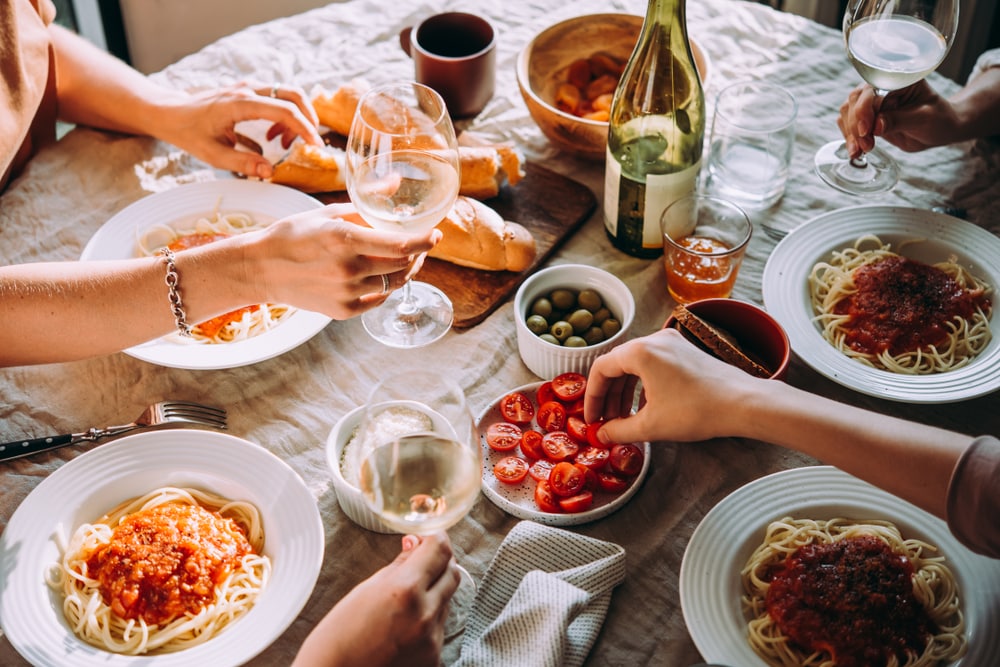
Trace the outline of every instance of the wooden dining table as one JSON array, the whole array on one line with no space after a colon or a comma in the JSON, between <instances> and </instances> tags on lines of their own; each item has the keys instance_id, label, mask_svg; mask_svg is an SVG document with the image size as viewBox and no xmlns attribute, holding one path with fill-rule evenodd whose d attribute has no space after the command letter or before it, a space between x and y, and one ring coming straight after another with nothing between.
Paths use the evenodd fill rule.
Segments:
<instances>
[{"instance_id":1,"label":"wooden dining table","mask_svg":"<svg viewBox=\"0 0 1000 667\"><path fill-rule=\"evenodd\" d=\"M121 353L78 362L0 369L0 442L130 421L146 405L168 397L226 407L230 433L266 448L293 467L315 498L325 530L325 556L315 588L301 613L251 665L284 665L324 613L355 585L396 557L399 537L370 532L351 522L338 505L323 447L332 426L343 414L362 403L375 382L393 368L420 368L454 377L479 411L512 388L538 380L518 358L512 297L505 297L477 324L452 331L435 344L415 350L388 349L368 337L359 320L333 321L304 344L266 361L222 370L188 370L158 366ZM494 23L498 32L496 93L479 116L457 122L460 130L516 145L529 166L541 167L591 191L596 205L554 249L544 264L587 263L619 276L635 295L636 313L632 337L657 331L673 308L660 261L633 258L614 249L605 235L602 213L604 163L577 158L554 149L532 120L518 90L515 73L517 55L537 32L562 19L589 13L646 11L643 0L578 0L564 4L528 0L428 0L388 3L371 0L348 0L255 26L221 39L151 76L167 86L199 91L242 80L334 88L358 76L372 83L413 77L413 63L398 45L398 32L434 12L456 10L478 13ZM924 209L940 206L959 207L970 222L1000 235L1000 166L995 145L981 140L909 154L890 149L901 163L901 182L889 193L861 198L831 189L814 173L813 154L822 144L839 136L836 121L839 106L859 79L846 57L841 33L802 17L741 0L690 0L687 4L688 31L710 58L705 90L708 103L725 84L740 79L765 79L784 85L798 100L794 154L785 196L774 208L751 214L756 227L732 297L763 305L762 272L779 239L762 230L768 219L792 226L831 211L869 203ZM769 473L819 463L807 457L763 442L721 439L696 443L652 442L651 469L639 492L615 514L570 529L626 548L627 578L614 592L603 627L585 664L592 666L649 664L684 667L702 660L682 616L678 573L689 538L706 513L732 491ZM86 243L111 216L140 198L194 181L232 178L159 141L80 127L40 154L0 198L0 262L78 260ZM1000 433L1000 393L962 401L930 404L881 399L850 389L818 373L794 353L786 382L845 403L970 434ZM519 521L482 496L467 517L449 531L458 558L475 577L482 575L508 531ZM0 464L0 531L19 505L47 475L101 443L62 449ZM6 639L0 640L0 665L26 664ZM948 95L960 85L933 73L929 82ZM516 201L527 181L505 189L503 197ZM456 659L457 643L446 646L445 662ZM704 405L704 419L712 419L714 406Z\"/></svg>"}]
</instances>

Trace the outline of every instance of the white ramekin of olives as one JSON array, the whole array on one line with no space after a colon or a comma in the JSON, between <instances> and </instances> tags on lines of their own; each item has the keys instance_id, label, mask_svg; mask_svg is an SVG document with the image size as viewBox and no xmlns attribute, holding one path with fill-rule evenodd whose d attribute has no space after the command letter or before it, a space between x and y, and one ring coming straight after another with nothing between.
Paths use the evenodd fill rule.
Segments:
<instances>
[{"instance_id":1,"label":"white ramekin of olives","mask_svg":"<svg viewBox=\"0 0 1000 667\"><path fill-rule=\"evenodd\" d=\"M514 304L518 347L523 361L532 372L544 379L550 379L561 373L572 371L587 374L593 360L626 339L635 315L635 301L628 287L617 277L603 270L583 264L564 264L546 268L530 276L519 288L515 296Z\"/></svg>"}]
</instances>

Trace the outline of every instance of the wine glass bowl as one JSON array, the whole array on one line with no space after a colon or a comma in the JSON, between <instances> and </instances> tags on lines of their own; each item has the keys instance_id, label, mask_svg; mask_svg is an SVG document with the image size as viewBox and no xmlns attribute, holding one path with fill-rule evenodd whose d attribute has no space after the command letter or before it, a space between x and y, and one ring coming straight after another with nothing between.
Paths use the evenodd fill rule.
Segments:
<instances>
[{"instance_id":1,"label":"wine glass bowl","mask_svg":"<svg viewBox=\"0 0 1000 667\"><path fill-rule=\"evenodd\" d=\"M377 230L418 234L427 232L444 219L458 198L460 168L456 135L444 102L435 90L414 82L403 82L371 88L359 101L346 145L346 182L349 195L365 222ZM449 330L453 319L453 308L447 296L436 287L411 280L397 293L390 294L383 304L365 313L361 319L370 335L387 345L403 348L425 345L438 339Z\"/></svg>"},{"instance_id":2,"label":"wine glass bowl","mask_svg":"<svg viewBox=\"0 0 1000 667\"><path fill-rule=\"evenodd\" d=\"M916 83L935 70L945 58L955 37L958 24L959 0L849 0L843 19L843 36L849 61L862 78L875 89L879 107L887 94ZM898 181L899 169L892 157L877 147L858 158L851 159L843 141L833 141L820 148L815 158L816 170L825 182L843 191L854 194L874 194L892 189Z\"/></svg>"}]
</instances>

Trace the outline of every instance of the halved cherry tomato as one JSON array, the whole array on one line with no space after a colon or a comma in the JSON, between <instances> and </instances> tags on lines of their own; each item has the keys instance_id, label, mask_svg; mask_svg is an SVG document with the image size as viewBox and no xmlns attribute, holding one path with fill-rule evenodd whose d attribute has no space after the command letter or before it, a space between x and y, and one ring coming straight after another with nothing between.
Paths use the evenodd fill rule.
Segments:
<instances>
[{"instance_id":1,"label":"halved cherry tomato","mask_svg":"<svg viewBox=\"0 0 1000 667\"><path fill-rule=\"evenodd\" d=\"M626 490L629 486L631 481L615 473L604 470L595 472L601 489L607 492L614 493L620 493Z\"/></svg>"},{"instance_id":2,"label":"halved cherry tomato","mask_svg":"<svg viewBox=\"0 0 1000 667\"><path fill-rule=\"evenodd\" d=\"M566 421L566 431L578 444L583 445L589 444L587 436L588 426L584 420L580 417L569 415Z\"/></svg>"},{"instance_id":3,"label":"halved cherry tomato","mask_svg":"<svg viewBox=\"0 0 1000 667\"><path fill-rule=\"evenodd\" d=\"M610 450L609 463L612 470L627 476L636 476L641 470L644 459L644 455L641 449L634 444L628 443L614 445Z\"/></svg>"},{"instance_id":4,"label":"halved cherry tomato","mask_svg":"<svg viewBox=\"0 0 1000 667\"><path fill-rule=\"evenodd\" d=\"M546 382L539 386L536 396L537 403L540 405L551 401L558 400L553 389L551 382Z\"/></svg>"},{"instance_id":5,"label":"halved cherry tomato","mask_svg":"<svg viewBox=\"0 0 1000 667\"><path fill-rule=\"evenodd\" d=\"M552 470L548 481L553 493L564 498L575 495L583 490L586 479L585 474L572 463L563 461L556 464Z\"/></svg>"},{"instance_id":6,"label":"halved cherry tomato","mask_svg":"<svg viewBox=\"0 0 1000 667\"><path fill-rule=\"evenodd\" d=\"M497 422L490 425L487 430L487 444L493 449L497 451L508 451L513 449L521 443L522 432L521 428L516 425L506 422Z\"/></svg>"},{"instance_id":7,"label":"halved cherry tomato","mask_svg":"<svg viewBox=\"0 0 1000 667\"><path fill-rule=\"evenodd\" d=\"M603 420L599 420L599 421L588 424L587 433L587 442L593 447L604 449L609 449L612 445L602 443L597 436L599 431L604 424Z\"/></svg>"},{"instance_id":8,"label":"halved cherry tomato","mask_svg":"<svg viewBox=\"0 0 1000 667\"><path fill-rule=\"evenodd\" d=\"M543 435L542 448L547 458L557 462L566 460L575 456L579 450L579 445L571 439L567 433L563 431L555 431Z\"/></svg>"},{"instance_id":9,"label":"halved cherry tomato","mask_svg":"<svg viewBox=\"0 0 1000 667\"><path fill-rule=\"evenodd\" d=\"M520 445L522 453L530 459L533 460L544 458L545 454L541 446L543 437L543 434L533 429L526 429L522 434Z\"/></svg>"},{"instance_id":10,"label":"halved cherry tomato","mask_svg":"<svg viewBox=\"0 0 1000 667\"><path fill-rule=\"evenodd\" d=\"M506 456L495 464L493 471L497 479L503 483L512 484L517 484L523 481L528 473L528 464L525 460L515 456Z\"/></svg>"},{"instance_id":11,"label":"halved cherry tomato","mask_svg":"<svg viewBox=\"0 0 1000 667\"><path fill-rule=\"evenodd\" d=\"M582 374L574 372L567 372L557 376L551 381L553 390L557 397L563 401L574 401L583 396L586 385L586 379Z\"/></svg>"},{"instance_id":12,"label":"halved cherry tomato","mask_svg":"<svg viewBox=\"0 0 1000 667\"><path fill-rule=\"evenodd\" d=\"M576 463L581 464L592 470L599 470L604 468L608 461L610 454L609 450L590 446L579 451L575 459Z\"/></svg>"},{"instance_id":13,"label":"halved cherry tomato","mask_svg":"<svg viewBox=\"0 0 1000 667\"><path fill-rule=\"evenodd\" d=\"M572 464L584 473L585 476L584 489L591 491L598 490L599 486L595 471L583 464L577 461Z\"/></svg>"},{"instance_id":14,"label":"halved cherry tomato","mask_svg":"<svg viewBox=\"0 0 1000 667\"><path fill-rule=\"evenodd\" d=\"M565 428L566 418L566 409L559 401L550 401L540 405L536 418L539 426L548 432L555 431L560 431Z\"/></svg>"},{"instance_id":15,"label":"halved cherry tomato","mask_svg":"<svg viewBox=\"0 0 1000 667\"><path fill-rule=\"evenodd\" d=\"M513 392L504 396L501 400L499 406L502 417L509 422L517 424L524 424L529 422L533 419L535 410L532 401L523 392Z\"/></svg>"},{"instance_id":16,"label":"halved cherry tomato","mask_svg":"<svg viewBox=\"0 0 1000 667\"><path fill-rule=\"evenodd\" d=\"M528 474L537 481L541 481L548 482L548 480L555 463L546 459L539 459L532 464L528 470Z\"/></svg>"},{"instance_id":17,"label":"halved cherry tomato","mask_svg":"<svg viewBox=\"0 0 1000 667\"><path fill-rule=\"evenodd\" d=\"M570 497L564 498L560 498L558 501L559 506L566 512L571 513L576 513L589 510L593 503L593 492L586 490L580 493Z\"/></svg>"},{"instance_id":18,"label":"halved cherry tomato","mask_svg":"<svg viewBox=\"0 0 1000 667\"><path fill-rule=\"evenodd\" d=\"M584 414L584 398L580 398L567 405L567 412L568 416L575 416L582 419Z\"/></svg>"},{"instance_id":19,"label":"halved cherry tomato","mask_svg":"<svg viewBox=\"0 0 1000 667\"><path fill-rule=\"evenodd\" d=\"M545 512L554 513L561 513L561 508L556 497L553 493L551 487L547 481L539 481L536 485L534 493L534 500L539 509Z\"/></svg>"}]
</instances>

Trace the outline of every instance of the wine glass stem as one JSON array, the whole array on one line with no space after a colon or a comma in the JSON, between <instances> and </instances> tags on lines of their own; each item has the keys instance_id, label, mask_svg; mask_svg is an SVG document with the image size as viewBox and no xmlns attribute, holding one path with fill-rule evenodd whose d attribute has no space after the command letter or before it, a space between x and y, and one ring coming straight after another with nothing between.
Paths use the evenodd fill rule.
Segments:
<instances>
[{"instance_id":1,"label":"wine glass stem","mask_svg":"<svg viewBox=\"0 0 1000 667\"><path fill-rule=\"evenodd\" d=\"M399 316L404 318L411 317L418 312L418 308L416 302L412 294L411 284L411 280L407 280L402 287L403 295L397 306L397 312Z\"/></svg>"},{"instance_id":2,"label":"wine glass stem","mask_svg":"<svg viewBox=\"0 0 1000 667\"><path fill-rule=\"evenodd\" d=\"M873 105L875 119L877 120L877 116L880 111L884 99L889 91L887 90L877 88L873 88L876 99ZM850 159L850 166L860 169L864 169L868 167L868 161L865 153L861 153L858 157Z\"/></svg>"}]
</instances>

